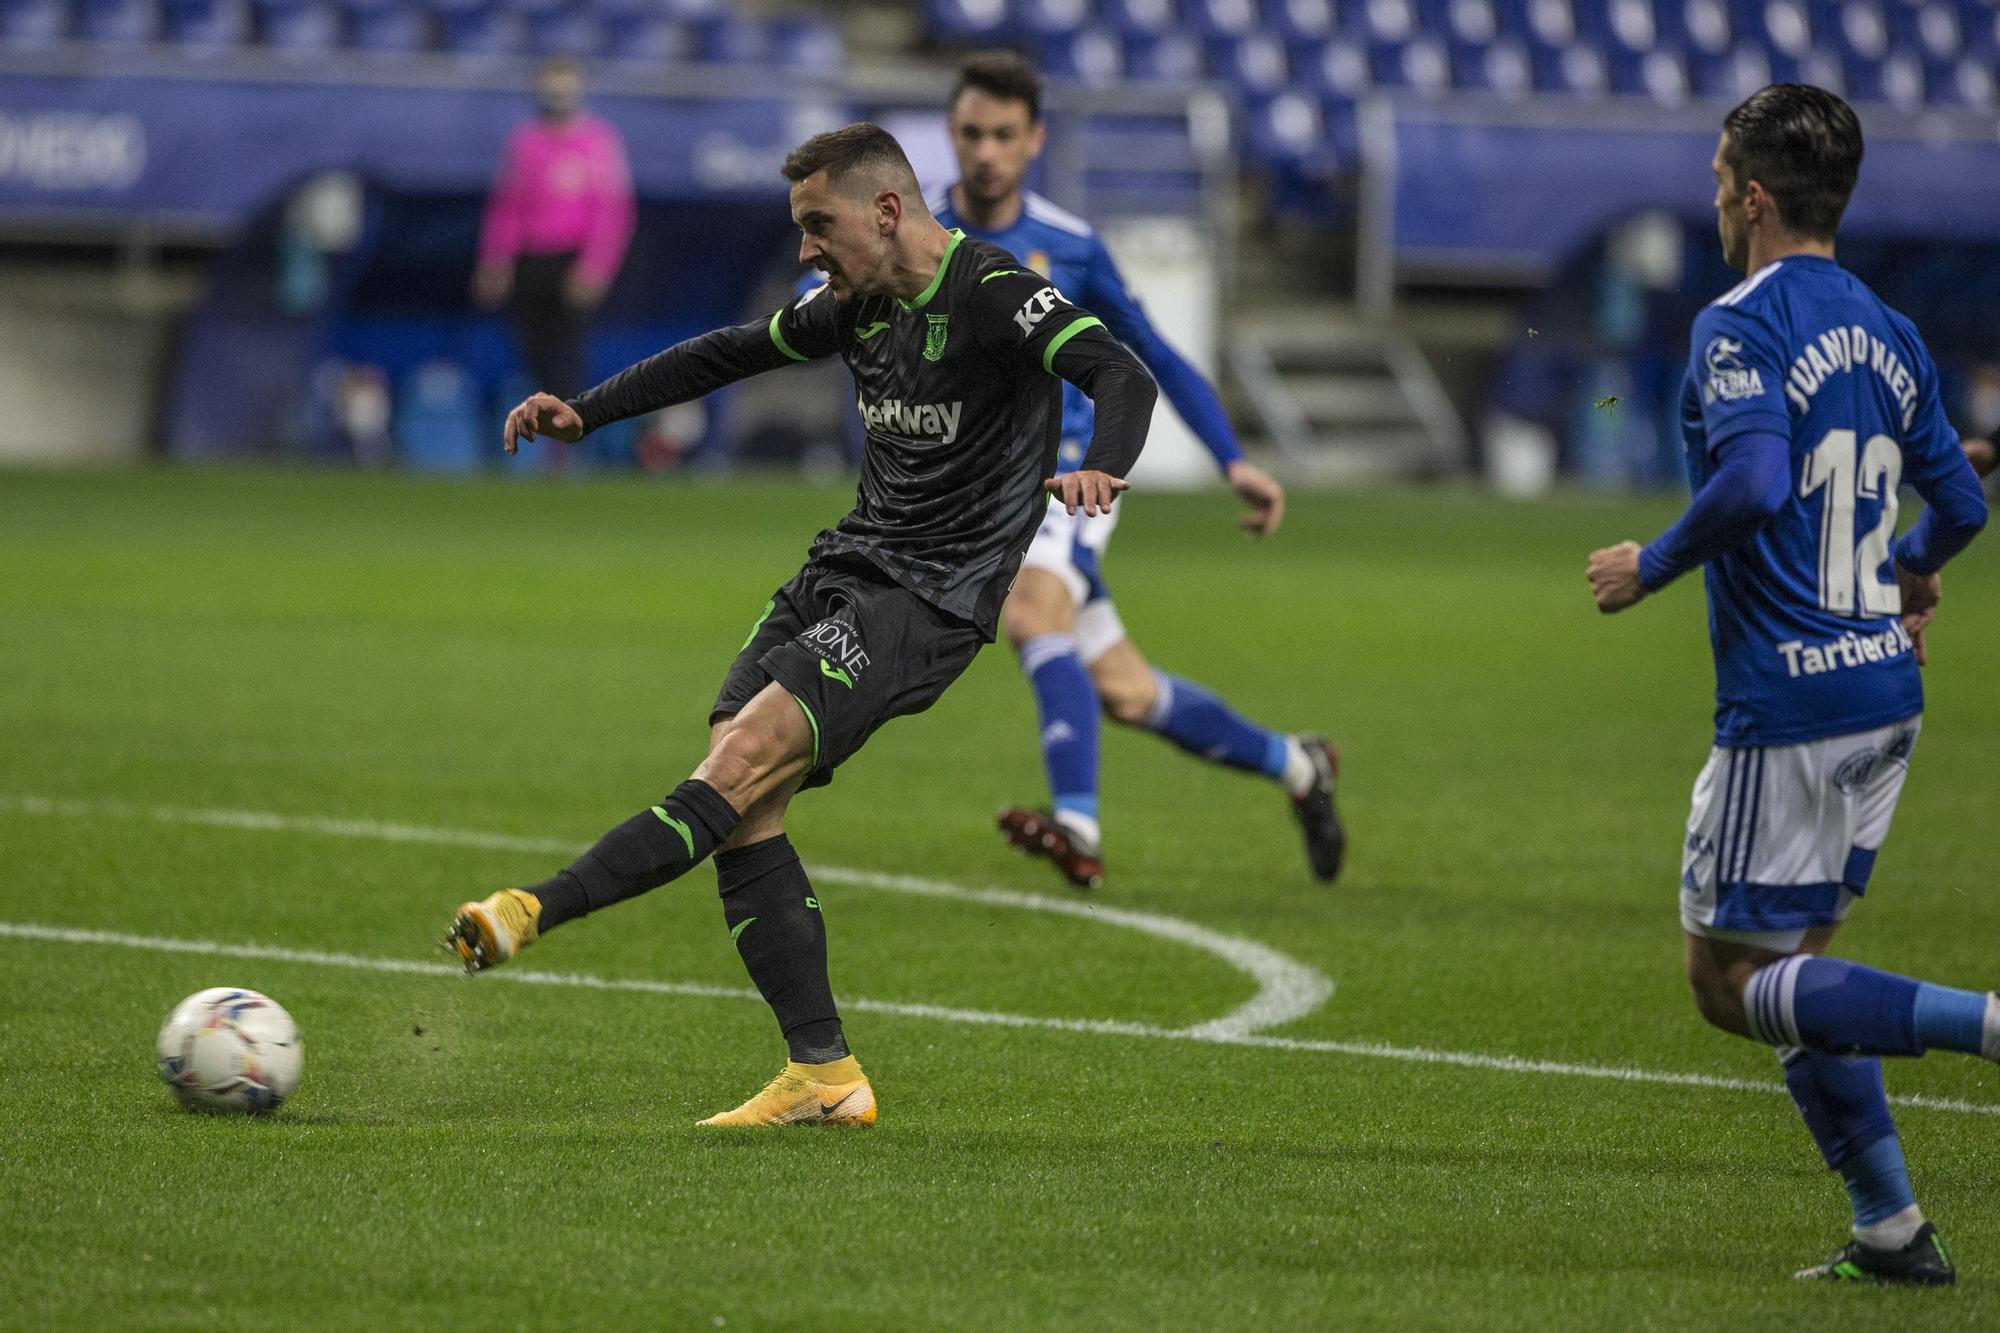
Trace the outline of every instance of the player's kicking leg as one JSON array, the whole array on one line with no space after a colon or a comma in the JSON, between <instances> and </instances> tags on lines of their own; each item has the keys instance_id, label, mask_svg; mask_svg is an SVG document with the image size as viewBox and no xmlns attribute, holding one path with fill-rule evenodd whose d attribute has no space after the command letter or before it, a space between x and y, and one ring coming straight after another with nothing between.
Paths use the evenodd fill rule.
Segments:
<instances>
[{"instance_id":1,"label":"player's kicking leg","mask_svg":"<svg viewBox=\"0 0 2000 1333\"><path fill-rule=\"evenodd\" d=\"M1853 1209L1851 1239L1830 1260L1797 1273L1800 1278L1915 1285L1948 1285L1956 1270L1936 1231L1917 1204L1883 1086L1881 1058L1949 1049L2000 1061L2000 998L1925 983L1823 955L1837 925L1865 885L1900 790L1917 729L1915 722L1799 746L1715 751L1697 783L1683 870L1682 919L1687 941L1687 972L1699 1010L1717 1028L1776 1047L1794 1101L1828 1166L1842 1177Z\"/></svg>"}]
</instances>

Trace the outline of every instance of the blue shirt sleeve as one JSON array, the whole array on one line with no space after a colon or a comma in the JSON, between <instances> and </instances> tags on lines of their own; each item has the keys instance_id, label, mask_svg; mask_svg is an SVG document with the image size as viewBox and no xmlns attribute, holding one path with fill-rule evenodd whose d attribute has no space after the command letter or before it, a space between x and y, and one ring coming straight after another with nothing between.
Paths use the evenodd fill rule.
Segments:
<instances>
[{"instance_id":1,"label":"blue shirt sleeve","mask_svg":"<svg viewBox=\"0 0 2000 1333\"><path fill-rule=\"evenodd\" d=\"M1206 378L1180 355L1155 329L1143 309L1129 292L1115 263L1101 241L1094 239L1085 272L1085 290L1077 295L1078 303L1101 319L1111 334L1133 351L1151 373L1169 402L1223 470L1244 456L1215 391Z\"/></svg>"},{"instance_id":2,"label":"blue shirt sleeve","mask_svg":"<svg viewBox=\"0 0 2000 1333\"><path fill-rule=\"evenodd\" d=\"M1786 359L1776 334L1762 320L1731 306L1708 306L1695 318L1691 342L1690 377L1698 395L1707 448L1712 458L1733 436L1753 432L1772 434L1790 441L1791 421L1783 390Z\"/></svg>"},{"instance_id":3,"label":"blue shirt sleeve","mask_svg":"<svg viewBox=\"0 0 2000 1333\"><path fill-rule=\"evenodd\" d=\"M1790 495L1790 443L1788 435L1754 431L1732 435L1717 452L1717 466L1680 519L1640 551L1639 578L1648 591L1656 591L1682 574L1741 545L1784 507Z\"/></svg>"},{"instance_id":4,"label":"blue shirt sleeve","mask_svg":"<svg viewBox=\"0 0 2000 1333\"><path fill-rule=\"evenodd\" d=\"M1926 500L1927 508L1910 530L1897 540L1891 551L1897 564L1915 574L1932 574L1965 548L1984 526L1988 515L1982 485L1960 447L1959 437L1944 413L1935 365L1926 354L1918 358L1919 404L1914 427L1904 442L1905 479ZM1909 330L1910 339L1917 342L1914 329Z\"/></svg>"}]
</instances>

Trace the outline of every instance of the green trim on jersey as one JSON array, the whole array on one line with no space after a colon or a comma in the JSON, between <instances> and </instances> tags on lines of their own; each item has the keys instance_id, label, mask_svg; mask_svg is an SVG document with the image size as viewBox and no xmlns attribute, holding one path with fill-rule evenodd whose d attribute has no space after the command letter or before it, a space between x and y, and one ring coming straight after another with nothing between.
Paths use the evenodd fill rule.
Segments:
<instances>
[{"instance_id":1,"label":"green trim on jersey","mask_svg":"<svg viewBox=\"0 0 2000 1333\"><path fill-rule=\"evenodd\" d=\"M770 336L778 349L786 356L795 361L804 361L808 358L794 350L783 337L779 327L784 310L782 309L772 316L769 326Z\"/></svg>"},{"instance_id":2,"label":"green trim on jersey","mask_svg":"<svg viewBox=\"0 0 2000 1333\"><path fill-rule=\"evenodd\" d=\"M1021 271L1014 269L997 270L982 277L979 281L980 285L997 278L1013 275Z\"/></svg>"},{"instance_id":3,"label":"green trim on jersey","mask_svg":"<svg viewBox=\"0 0 2000 1333\"><path fill-rule=\"evenodd\" d=\"M821 751L820 727L810 707L797 694L791 695L802 711L811 726L813 738L813 767L818 768Z\"/></svg>"},{"instance_id":4,"label":"green trim on jersey","mask_svg":"<svg viewBox=\"0 0 2000 1333\"><path fill-rule=\"evenodd\" d=\"M946 250L937 270L928 286L913 302L898 300L903 309L910 311L922 309L933 299L940 288L952 258L961 242L965 239L963 231L951 229L949 233L950 239Z\"/></svg>"},{"instance_id":5,"label":"green trim on jersey","mask_svg":"<svg viewBox=\"0 0 2000 1333\"><path fill-rule=\"evenodd\" d=\"M1044 370L1053 373L1052 366L1053 358L1066 343L1077 335L1092 327L1104 328L1102 321L1094 316L1087 316L1073 322L1051 340L1045 348L1043 358Z\"/></svg>"}]
</instances>

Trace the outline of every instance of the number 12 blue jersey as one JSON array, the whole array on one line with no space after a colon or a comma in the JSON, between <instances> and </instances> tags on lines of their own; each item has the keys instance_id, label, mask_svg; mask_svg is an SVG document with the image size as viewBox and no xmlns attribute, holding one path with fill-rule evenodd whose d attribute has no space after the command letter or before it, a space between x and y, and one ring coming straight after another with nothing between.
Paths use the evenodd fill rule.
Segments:
<instances>
[{"instance_id":1,"label":"number 12 blue jersey","mask_svg":"<svg viewBox=\"0 0 2000 1333\"><path fill-rule=\"evenodd\" d=\"M1748 431L1768 432L1790 440L1791 489L1787 504L1746 543L1707 564L1705 576L1717 681L1716 744L1727 747L1786 745L1873 728L1916 715L1924 704L1911 642L1900 623L1901 600L1891 556L1900 484L1909 483L1928 499L1942 479L1965 465L1940 403L1936 369L1913 326L1831 259L1793 255L1762 268L1702 311L1696 320L1680 409L1688 475L1696 491L1710 477L1719 447Z\"/></svg>"}]
</instances>

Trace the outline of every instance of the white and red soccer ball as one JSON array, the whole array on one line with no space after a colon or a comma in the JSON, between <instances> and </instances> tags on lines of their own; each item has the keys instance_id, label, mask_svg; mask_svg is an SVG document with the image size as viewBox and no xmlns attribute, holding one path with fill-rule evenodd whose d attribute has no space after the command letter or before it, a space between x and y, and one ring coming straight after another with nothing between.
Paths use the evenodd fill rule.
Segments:
<instances>
[{"instance_id":1,"label":"white and red soccer ball","mask_svg":"<svg viewBox=\"0 0 2000 1333\"><path fill-rule=\"evenodd\" d=\"M207 1111L252 1113L272 1111L295 1090L302 1071L302 1047L296 1023L283 1007L259 992L236 988L219 987L203 990L182 1001L169 1016L156 1039L158 1073L185 1105Z\"/></svg>"}]
</instances>

